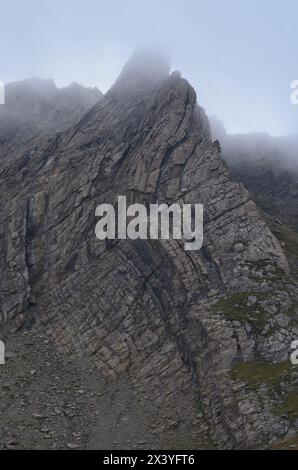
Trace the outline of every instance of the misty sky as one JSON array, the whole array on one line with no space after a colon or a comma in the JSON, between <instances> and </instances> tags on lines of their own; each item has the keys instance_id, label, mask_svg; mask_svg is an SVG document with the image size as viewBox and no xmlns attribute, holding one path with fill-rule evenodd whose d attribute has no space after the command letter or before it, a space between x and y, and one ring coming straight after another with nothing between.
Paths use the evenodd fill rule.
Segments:
<instances>
[{"instance_id":1,"label":"misty sky","mask_svg":"<svg viewBox=\"0 0 298 470\"><path fill-rule=\"evenodd\" d=\"M274 135L297 133L298 107L290 104L290 83L298 77L298 0L158 0L12 0L0 1L0 79L6 83L34 76L54 78L60 87L76 81L86 85L98 86L103 92L108 89L135 48L147 46L158 48L170 54L173 68L179 69L196 89L199 103L204 106L209 115L215 115L222 120L230 133L258 131L267 131Z\"/></svg>"}]
</instances>

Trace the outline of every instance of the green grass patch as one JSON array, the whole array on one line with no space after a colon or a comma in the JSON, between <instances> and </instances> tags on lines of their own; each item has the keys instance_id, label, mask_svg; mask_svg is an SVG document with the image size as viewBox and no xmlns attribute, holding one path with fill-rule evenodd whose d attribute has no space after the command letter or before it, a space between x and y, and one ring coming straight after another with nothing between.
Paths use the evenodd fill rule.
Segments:
<instances>
[{"instance_id":1,"label":"green grass patch","mask_svg":"<svg viewBox=\"0 0 298 470\"><path fill-rule=\"evenodd\" d=\"M254 329L259 331L263 330L267 322L267 315L260 303L261 302L271 297L272 293L256 292L243 292L232 294L229 298L220 300L215 304L214 309L217 313L221 313L228 319L234 321L239 321L240 323L249 322ZM252 296L257 298L255 303L251 304L248 298Z\"/></svg>"},{"instance_id":2,"label":"green grass patch","mask_svg":"<svg viewBox=\"0 0 298 470\"><path fill-rule=\"evenodd\" d=\"M298 389L295 390L283 396L283 400L281 405L276 407L273 409L273 413L278 416L284 415L285 414L292 420L298 418Z\"/></svg>"},{"instance_id":3,"label":"green grass patch","mask_svg":"<svg viewBox=\"0 0 298 470\"><path fill-rule=\"evenodd\" d=\"M235 380L236 379L243 381L249 385L250 387L255 388L260 385L263 384L274 387L279 385L281 381L285 379L289 375L291 366L290 361L286 361L276 364L266 361L258 360L260 361L251 361L240 363L234 366L234 367L230 373L232 378Z\"/></svg>"}]
</instances>

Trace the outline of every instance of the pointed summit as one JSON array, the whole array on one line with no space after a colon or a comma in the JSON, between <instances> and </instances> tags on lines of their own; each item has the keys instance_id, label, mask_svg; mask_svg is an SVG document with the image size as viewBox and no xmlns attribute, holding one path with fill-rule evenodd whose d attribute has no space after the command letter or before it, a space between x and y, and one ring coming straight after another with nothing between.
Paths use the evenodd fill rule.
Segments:
<instances>
[{"instance_id":1,"label":"pointed summit","mask_svg":"<svg viewBox=\"0 0 298 470\"><path fill-rule=\"evenodd\" d=\"M137 49L133 54L124 67L120 75L112 87L110 91L114 92L116 91L125 92L142 90L149 88L155 87L157 83L161 82L168 77L170 70L170 65L169 60L162 55L153 52L149 50L141 49Z\"/></svg>"}]
</instances>

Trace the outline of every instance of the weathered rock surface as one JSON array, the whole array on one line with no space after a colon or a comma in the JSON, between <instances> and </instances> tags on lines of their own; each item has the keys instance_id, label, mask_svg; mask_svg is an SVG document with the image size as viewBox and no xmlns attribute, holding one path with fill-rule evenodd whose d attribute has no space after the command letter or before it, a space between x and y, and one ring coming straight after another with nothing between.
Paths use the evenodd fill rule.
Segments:
<instances>
[{"instance_id":1,"label":"weathered rock surface","mask_svg":"<svg viewBox=\"0 0 298 470\"><path fill-rule=\"evenodd\" d=\"M171 418L177 416L178 435L183 440L186 428L195 446L206 431L212 441L222 447L260 447L282 438L297 425L297 415L286 408L285 399L297 386L297 374L289 361L290 343L297 338L297 286L290 277L288 263L279 243L268 227L242 184L230 181L227 168L211 138L208 119L197 103L195 91L176 71L169 75L167 66L151 56L142 59L138 55L130 61L113 87L75 126L52 139L15 151L0 163L1 206L0 211L0 250L1 320L28 326L32 323L63 351L77 355L88 354L100 373L110 382L124 378L137 395L150 401L153 417L157 420L161 410L170 410ZM95 207L102 202L115 203L119 195L126 195L129 202L156 203L186 202L204 204L204 246L200 251L186 252L179 240L117 240L111 243L95 239ZM252 379L250 371L255 367L261 373Z\"/></svg>"},{"instance_id":2,"label":"weathered rock surface","mask_svg":"<svg viewBox=\"0 0 298 470\"><path fill-rule=\"evenodd\" d=\"M211 124L213 137L219 139L221 144L222 156L229 168L232 179L243 183L262 212L268 225L281 244L288 258L292 273L297 280L298 274L298 207L297 203L298 195L298 136L273 137L263 133L246 135L242 134L236 135L227 135L220 121L212 117Z\"/></svg>"},{"instance_id":3,"label":"weathered rock surface","mask_svg":"<svg viewBox=\"0 0 298 470\"><path fill-rule=\"evenodd\" d=\"M222 147L222 156L230 169L232 179L242 182L250 192L257 204L271 216L278 219L298 233L298 208L297 204L298 194L298 136L274 137L264 133L245 135L227 135L224 130L214 118L212 124L213 135L220 140Z\"/></svg>"},{"instance_id":4,"label":"weathered rock surface","mask_svg":"<svg viewBox=\"0 0 298 470\"><path fill-rule=\"evenodd\" d=\"M36 145L38 137L44 138L53 136L57 133L64 131L78 122L88 110L102 98L102 93L96 88L86 88L75 82L64 88L57 88L53 80L37 79L29 79L5 85L5 105L0 105L0 153L2 159L9 156L14 155L18 148L24 149L28 147Z\"/></svg>"},{"instance_id":5,"label":"weathered rock surface","mask_svg":"<svg viewBox=\"0 0 298 470\"><path fill-rule=\"evenodd\" d=\"M28 132L31 136L40 133L47 136L60 132L75 124L92 106L102 98L102 93L96 88L86 88L75 82L64 88L57 88L53 80L35 79L29 79L9 84L5 88L5 105L0 107L0 135L6 137L20 133Z\"/></svg>"}]
</instances>

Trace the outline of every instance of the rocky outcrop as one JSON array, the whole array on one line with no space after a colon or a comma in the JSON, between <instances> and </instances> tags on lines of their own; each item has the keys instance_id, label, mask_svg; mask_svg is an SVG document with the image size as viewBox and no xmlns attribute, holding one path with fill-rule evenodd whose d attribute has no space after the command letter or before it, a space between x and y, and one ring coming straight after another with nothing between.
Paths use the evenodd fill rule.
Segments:
<instances>
[{"instance_id":1,"label":"rocky outcrop","mask_svg":"<svg viewBox=\"0 0 298 470\"><path fill-rule=\"evenodd\" d=\"M123 377L140 397L150 401L152 408L151 418L164 424L165 412L176 418L177 435L182 437L187 432L195 444L204 433L222 447L249 447L266 445L272 440L282 438L294 425L287 412L276 414L272 410L283 405L282 397L292 392L296 380L288 359L291 340L297 337L295 297L296 285L288 278L288 264L280 245L264 221L243 185L231 181L218 146L212 142L208 120L202 108L197 104L195 91L178 72L168 74L169 68L153 57L136 56L130 61L111 90L73 127L50 140L15 152L0 165L1 200L0 223L1 230L0 249L1 314L3 320L14 319L18 324L34 322L60 349L76 355L87 353L107 380L113 381ZM155 203L168 202L200 203L204 205L204 245L200 251L186 252L180 240L130 240L100 241L95 238L95 208L100 202L116 203L118 195L126 195L129 202ZM249 375L251 364L265 371L255 383ZM273 391L267 371L278 367L277 386Z\"/></svg>"},{"instance_id":2,"label":"rocky outcrop","mask_svg":"<svg viewBox=\"0 0 298 470\"><path fill-rule=\"evenodd\" d=\"M6 155L13 155L19 147L24 152L27 146L34 146L38 138L51 137L58 133L66 130L77 123L87 111L101 99L103 95L97 88L85 88L77 83L73 83L67 87L63 88L57 88L53 80L37 79L29 79L5 85L5 105L0 105L0 150L1 158L4 159Z\"/></svg>"},{"instance_id":3,"label":"rocky outcrop","mask_svg":"<svg viewBox=\"0 0 298 470\"><path fill-rule=\"evenodd\" d=\"M297 207L298 189L298 136L274 137L263 133L247 135L228 135L214 118L212 121L213 135L220 140L222 147L222 155L230 170L232 179L242 182L250 192L257 204L267 213L287 225L293 230L298 232L298 211Z\"/></svg>"},{"instance_id":4,"label":"rocky outcrop","mask_svg":"<svg viewBox=\"0 0 298 470\"><path fill-rule=\"evenodd\" d=\"M76 123L92 106L102 98L101 92L96 88L85 88L77 83L73 83L67 87L58 89L53 80L35 79L29 79L22 81L8 84L5 88L5 105L0 107L0 136L3 137L13 136L26 133L31 137L39 134L50 136L58 132L65 130Z\"/></svg>"}]
</instances>

